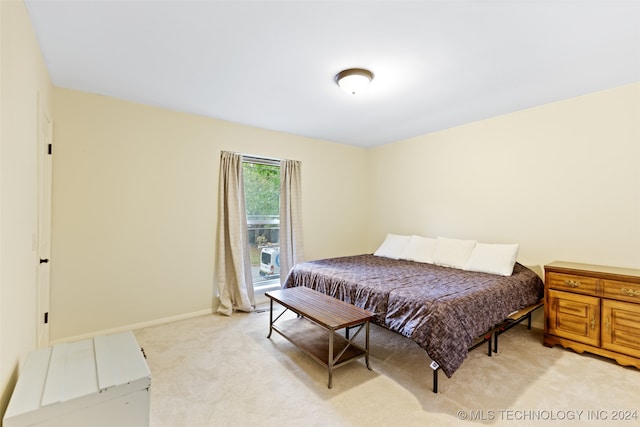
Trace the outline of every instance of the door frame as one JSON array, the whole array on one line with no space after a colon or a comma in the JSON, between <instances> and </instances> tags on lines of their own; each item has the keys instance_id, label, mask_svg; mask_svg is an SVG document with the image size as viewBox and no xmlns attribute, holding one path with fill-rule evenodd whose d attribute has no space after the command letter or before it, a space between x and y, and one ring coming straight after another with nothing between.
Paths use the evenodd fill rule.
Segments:
<instances>
[{"instance_id":1,"label":"door frame","mask_svg":"<svg viewBox=\"0 0 640 427\"><path fill-rule=\"evenodd\" d=\"M51 229L52 207L52 160L53 124L48 110L38 95L38 129L37 133L38 179L37 232L36 241L37 261L37 320L36 343L38 348L50 346L49 318L50 302Z\"/></svg>"}]
</instances>

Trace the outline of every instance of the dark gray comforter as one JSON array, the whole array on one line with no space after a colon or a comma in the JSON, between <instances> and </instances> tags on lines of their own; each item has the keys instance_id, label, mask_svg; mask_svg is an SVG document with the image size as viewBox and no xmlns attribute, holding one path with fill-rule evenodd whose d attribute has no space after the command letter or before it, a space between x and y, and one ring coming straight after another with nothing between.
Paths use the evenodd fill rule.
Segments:
<instances>
[{"instance_id":1,"label":"dark gray comforter","mask_svg":"<svg viewBox=\"0 0 640 427\"><path fill-rule=\"evenodd\" d=\"M300 263L293 268L287 278L284 287L305 286L371 311L375 314L377 324L410 338L425 350L430 358L438 363L448 378L459 368L468 353L468 349L478 337L505 319L513 312L539 301L543 295L543 283L536 273L517 263L512 275L507 277L402 260L395 260L369 255L359 255Z\"/></svg>"}]
</instances>

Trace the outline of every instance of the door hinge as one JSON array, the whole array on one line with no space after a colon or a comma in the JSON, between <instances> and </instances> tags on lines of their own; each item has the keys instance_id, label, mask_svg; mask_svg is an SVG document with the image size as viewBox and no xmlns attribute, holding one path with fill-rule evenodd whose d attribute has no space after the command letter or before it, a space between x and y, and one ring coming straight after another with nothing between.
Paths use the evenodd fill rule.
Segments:
<instances>
[{"instance_id":1,"label":"door hinge","mask_svg":"<svg viewBox=\"0 0 640 427\"><path fill-rule=\"evenodd\" d=\"M44 324L48 324L49 313L47 312L45 312L44 315Z\"/></svg>"},{"instance_id":2,"label":"door hinge","mask_svg":"<svg viewBox=\"0 0 640 427\"><path fill-rule=\"evenodd\" d=\"M50 144L52 143L48 144L48 154L51 155L52 153L52 144Z\"/></svg>"}]
</instances>

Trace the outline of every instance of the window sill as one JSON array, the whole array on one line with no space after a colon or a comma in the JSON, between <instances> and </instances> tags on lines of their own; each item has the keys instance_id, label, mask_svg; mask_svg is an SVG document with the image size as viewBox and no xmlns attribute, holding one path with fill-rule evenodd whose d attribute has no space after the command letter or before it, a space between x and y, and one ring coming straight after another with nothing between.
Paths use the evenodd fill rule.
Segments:
<instances>
[{"instance_id":1,"label":"window sill","mask_svg":"<svg viewBox=\"0 0 640 427\"><path fill-rule=\"evenodd\" d=\"M280 279L275 279L260 283L260 285L254 287L254 293L256 304L260 304L270 301L265 295L265 293L271 291L281 289Z\"/></svg>"}]
</instances>

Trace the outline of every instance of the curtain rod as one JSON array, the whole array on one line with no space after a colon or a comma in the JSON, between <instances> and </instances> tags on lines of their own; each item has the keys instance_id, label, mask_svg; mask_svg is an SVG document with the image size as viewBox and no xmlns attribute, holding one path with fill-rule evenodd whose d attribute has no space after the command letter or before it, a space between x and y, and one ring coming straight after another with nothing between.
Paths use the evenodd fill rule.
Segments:
<instances>
[{"instance_id":1,"label":"curtain rod","mask_svg":"<svg viewBox=\"0 0 640 427\"><path fill-rule=\"evenodd\" d=\"M268 157L259 155L256 155L244 153L233 152L233 153L238 154L239 154L244 158L250 160L272 162L278 162L278 163L286 159ZM227 150L223 150L221 151L225 151Z\"/></svg>"},{"instance_id":2,"label":"curtain rod","mask_svg":"<svg viewBox=\"0 0 640 427\"><path fill-rule=\"evenodd\" d=\"M242 157L245 159L257 161L280 162L282 161L282 159L274 158L249 154L241 153Z\"/></svg>"}]
</instances>

